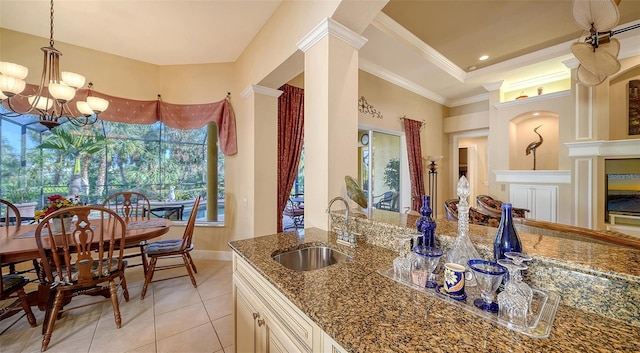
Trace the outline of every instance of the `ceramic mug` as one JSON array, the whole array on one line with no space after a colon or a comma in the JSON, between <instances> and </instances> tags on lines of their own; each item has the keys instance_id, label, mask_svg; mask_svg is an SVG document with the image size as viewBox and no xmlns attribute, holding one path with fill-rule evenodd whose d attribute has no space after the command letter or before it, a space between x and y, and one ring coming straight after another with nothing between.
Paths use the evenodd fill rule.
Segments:
<instances>
[{"instance_id":1,"label":"ceramic mug","mask_svg":"<svg viewBox=\"0 0 640 353\"><path fill-rule=\"evenodd\" d=\"M444 268L444 288L449 295L460 296L465 293L465 272L466 270L464 266L454 263L445 263Z\"/></svg>"}]
</instances>

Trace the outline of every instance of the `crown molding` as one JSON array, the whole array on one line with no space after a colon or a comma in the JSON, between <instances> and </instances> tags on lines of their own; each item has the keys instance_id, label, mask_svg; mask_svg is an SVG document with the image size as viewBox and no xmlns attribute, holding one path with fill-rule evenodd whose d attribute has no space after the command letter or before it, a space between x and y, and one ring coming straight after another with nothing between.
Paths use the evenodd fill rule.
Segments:
<instances>
[{"instance_id":1,"label":"crown molding","mask_svg":"<svg viewBox=\"0 0 640 353\"><path fill-rule=\"evenodd\" d=\"M326 36L331 35L350 45L358 51L367 41L367 39L343 25L328 17L324 19L296 44L301 51L305 52Z\"/></svg>"},{"instance_id":2,"label":"crown molding","mask_svg":"<svg viewBox=\"0 0 640 353\"><path fill-rule=\"evenodd\" d=\"M484 88L489 92L500 89L504 83L504 79L499 81L488 83L483 85Z\"/></svg>"},{"instance_id":3,"label":"crown molding","mask_svg":"<svg viewBox=\"0 0 640 353\"><path fill-rule=\"evenodd\" d=\"M400 40L409 46L415 48L422 56L442 70L459 81L464 82L468 74L443 55L425 43L420 39L399 24L390 17L381 11L374 19L371 24L376 28L381 31Z\"/></svg>"},{"instance_id":4,"label":"crown molding","mask_svg":"<svg viewBox=\"0 0 640 353\"><path fill-rule=\"evenodd\" d=\"M364 59L360 58L359 61L359 69L360 69L382 79L433 101L437 103L445 105L446 102L446 98L408 80Z\"/></svg>"}]
</instances>

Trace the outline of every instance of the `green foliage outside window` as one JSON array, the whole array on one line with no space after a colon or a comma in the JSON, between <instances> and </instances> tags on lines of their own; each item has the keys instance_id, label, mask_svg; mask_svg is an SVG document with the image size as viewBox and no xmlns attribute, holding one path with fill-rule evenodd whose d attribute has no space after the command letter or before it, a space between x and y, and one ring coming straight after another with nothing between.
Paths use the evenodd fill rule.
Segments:
<instances>
[{"instance_id":1,"label":"green foliage outside window","mask_svg":"<svg viewBox=\"0 0 640 353\"><path fill-rule=\"evenodd\" d=\"M207 157L208 139L206 127L195 130L182 130L165 127L160 123L149 125L129 124L100 121L92 126L81 128L68 124L63 124L51 131L36 131L3 118L0 127L2 146L0 153L2 164L0 183L0 195L17 199L20 193L41 204L42 198L54 194L68 195L71 180L79 179L82 186L80 196L82 203L99 204L108 195L119 191L132 190L143 192L153 201L168 201L171 187L175 188L175 200L191 200L197 195L207 196ZM218 157L218 192L213 199L224 199L224 157Z\"/></svg>"},{"instance_id":2,"label":"green foliage outside window","mask_svg":"<svg viewBox=\"0 0 640 353\"><path fill-rule=\"evenodd\" d=\"M400 183L400 164L398 158L393 158L387 162L384 172L384 179L385 185L389 187L390 189L395 191L399 191Z\"/></svg>"}]
</instances>

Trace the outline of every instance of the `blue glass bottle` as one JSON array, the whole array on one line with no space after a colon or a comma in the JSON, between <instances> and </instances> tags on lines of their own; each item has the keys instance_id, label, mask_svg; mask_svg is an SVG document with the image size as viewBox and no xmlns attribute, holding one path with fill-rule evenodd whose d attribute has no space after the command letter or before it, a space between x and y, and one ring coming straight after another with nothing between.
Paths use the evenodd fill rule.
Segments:
<instances>
[{"instance_id":1,"label":"blue glass bottle","mask_svg":"<svg viewBox=\"0 0 640 353\"><path fill-rule=\"evenodd\" d=\"M417 244L429 247L436 247L435 242L435 236L436 222L431 218L432 210L430 204L430 196L424 194L422 198L423 199L422 206L420 210L421 216L416 222L417 229L422 235L422 242Z\"/></svg>"},{"instance_id":2,"label":"blue glass bottle","mask_svg":"<svg viewBox=\"0 0 640 353\"><path fill-rule=\"evenodd\" d=\"M505 252L522 252L522 244L513 223L512 212L512 203L502 203L501 211L502 211L500 223L494 241L494 258L497 262L498 259L506 259Z\"/></svg>"}]
</instances>

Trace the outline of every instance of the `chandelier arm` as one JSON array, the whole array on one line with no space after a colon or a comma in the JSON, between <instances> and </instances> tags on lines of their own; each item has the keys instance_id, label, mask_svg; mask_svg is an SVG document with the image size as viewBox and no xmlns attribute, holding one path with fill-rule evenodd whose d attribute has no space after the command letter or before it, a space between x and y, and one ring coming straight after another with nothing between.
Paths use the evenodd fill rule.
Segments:
<instances>
[{"instance_id":1,"label":"chandelier arm","mask_svg":"<svg viewBox=\"0 0 640 353\"><path fill-rule=\"evenodd\" d=\"M17 109L13 107L12 102L12 100L15 96L14 97L6 99L6 101L10 110L17 114L16 115L16 116L29 114L33 112L35 109L35 104L30 105L29 109L26 110L28 111L22 112L18 111ZM24 96L20 95L21 97L25 97L26 98L28 96Z\"/></svg>"}]
</instances>

